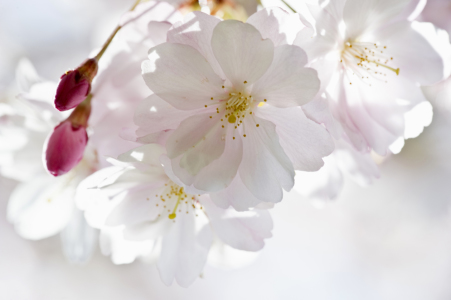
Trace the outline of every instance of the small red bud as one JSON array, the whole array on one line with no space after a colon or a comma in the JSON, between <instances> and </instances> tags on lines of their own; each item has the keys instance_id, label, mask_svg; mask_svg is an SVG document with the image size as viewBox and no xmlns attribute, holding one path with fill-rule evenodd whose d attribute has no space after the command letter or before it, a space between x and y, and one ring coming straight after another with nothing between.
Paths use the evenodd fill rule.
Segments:
<instances>
[{"instance_id":1,"label":"small red bud","mask_svg":"<svg viewBox=\"0 0 451 300\"><path fill-rule=\"evenodd\" d=\"M57 176L65 174L75 167L80 162L83 157L84 151L88 141L88 138L86 130L91 109L91 96L87 96L89 97L77 107L68 118L56 126L48 141L45 151L45 156L47 169L52 175Z\"/></svg>"},{"instance_id":2,"label":"small red bud","mask_svg":"<svg viewBox=\"0 0 451 300\"><path fill-rule=\"evenodd\" d=\"M70 110L80 104L88 95L90 93L92 80L96 76L98 68L97 60L94 57L93 59L89 59L76 69L72 71L69 71L62 76L56 92L55 101L55 107L60 111Z\"/></svg>"}]
</instances>

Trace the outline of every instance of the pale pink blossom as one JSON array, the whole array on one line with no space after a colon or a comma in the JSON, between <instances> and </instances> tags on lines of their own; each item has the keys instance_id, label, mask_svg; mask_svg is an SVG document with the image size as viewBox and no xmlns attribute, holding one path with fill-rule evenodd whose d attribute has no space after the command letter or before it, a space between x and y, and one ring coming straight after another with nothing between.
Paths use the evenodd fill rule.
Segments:
<instances>
[{"instance_id":1,"label":"pale pink blossom","mask_svg":"<svg viewBox=\"0 0 451 300\"><path fill-rule=\"evenodd\" d=\"M171 174L172 170L165 164L168 160L163 146L156 144L148 144L125 153L116 160L110 160L115 166L100 171L85 180L83 184L88 190L82 191L77 204L82 208L91 224L102 230L110 230L115 227L122 231L126 240L143 242L135 246L134 255L154 256L162 281L169 286L175 281L180 285L186 287L201 275L214 239L218 239L223 243L233 248L246 251L258 251L263 248L265 239L271 237L272 221L268 211L258 209L239 213L232 209L223 209L215 206L208 194L191 194L181 182ZM96 186L104 193L111 196L107 201L101 197L84 197ZM114 256L116 251L114 247L109 247L108 251ZM149 252L137 252L138 249L146 249L146 241Z\"/></svg>"},{"instance_id":2,"label":"pale pink blossom","mask_svg":"<svg viewBox=\"0 0 451 300\"><path fill-rule=\"evenodd\" d=\"M360 1L353 0L339 1L332 0L309 6L309 11L302 14L304 22L307 26L298 35L294 43L304 49L309 57L309 66L317 70L321 83L321 88L314 101L304 106L306 114L309 118L325 125L336 140L336 151L329 160L329 166L317 174L302 174L302 177L311 177L315 184L303 185L302 180L298 181L296 189L315 198L331 199L337 197L343 182L343 174L349 174L360 183L366 184L378 177L377 167L372 159L371 151L383 155L400 152L406 139L418 136L432 121L432 108L422 93L421 86L436 83L450 74L449 53L450 45L445 33L426 23L412 22L424 6L422 1L386 1L382 0Z\"/></svg>"},{"instance_id":3,"label":"pale pink blossom","mask_svg":"<svg viewBox=\"0 0 451 300\"><path fill-rule=\"evenodd\" d=\"M449 64L443 54L443 41L438 41L442 35L428 24L408 21L409 11L415 9L410 0L396 1L385 1L381 0L363 1L352 0L332 1L320 6L311 6L310 11L313 21L299 33L295 43L303 48L308 54L311 66L317 70L321 81L321 89L316 100L309 105L314 105L320 95L326 97L336 129L329 128L337 138L342 138L353 145L357 150L366 152L373 150L382 155L386 155L390 145L400 138L404 137L405 125L404 114L426 100L421 92L420 85L429 85L439 81L449 74ZM322 123L332 123L328 119L311 112L310 117Z\"/></svg>"},{"instance_id":4,"label":"pale pink blossom","mask_svg":"<svg viewBox=\"0 0 451 300\"><path fill-rule=\"evenodd\" d=\"M245 210L262 202L279 202L282 198L282 189L290 190L294 183L294 170L317 171L323 164L322 157L329 155L333 148L332 140L324 127L308 119L300 106L309 102L318 91L319 82L315 71L305 67L307 57L302 49L288 44L287 36L279 30L266 28L276 28L290 15L279 9L269 9L260 12L250 17L247 23L232 20L222 21L214 17L198 12L187 15L184 21L176 24L168 33L168 42L155 47L149 50L149 59L142 64L143 74L146 83L155 94L146 99L137 110L134 121L139 127L137 133L141 142L165 141L174 174L186 185L201 190L210 192L212 200L223 209L230 205L239 210Z\"/></svg>"}]
</instances>

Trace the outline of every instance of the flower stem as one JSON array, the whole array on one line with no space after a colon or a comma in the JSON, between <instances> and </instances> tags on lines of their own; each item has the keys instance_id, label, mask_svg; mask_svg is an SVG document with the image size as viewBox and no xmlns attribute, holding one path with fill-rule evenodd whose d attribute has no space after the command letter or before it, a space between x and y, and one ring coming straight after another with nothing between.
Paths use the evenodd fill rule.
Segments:
<instances>
[{"instance_id":1,"label":"flower stem","mask_svg":"<svg viewBox=\"0 0 451 300\"><path fill-rule=\"evenodd\" d=\"M122 27L121 25L117 26L113 32L109 37L108 39L104 44L102 48L96 56L95 58L98 62L103 55L116 35ZM136 1L129 11L133 11L141 1L142 0L136 0Z\"/></svg>"},{"instance_id":2,"label":"flower stem","mask_svg":"<svg viewBox=\"0 0 451 300\"><path fill-rule=\"evenodd\" d=\"M289 5L286 1L282 0L281 0L293 13L297 13L295 9L293 9L293 7Z\"/></svg>"}]
</instances>

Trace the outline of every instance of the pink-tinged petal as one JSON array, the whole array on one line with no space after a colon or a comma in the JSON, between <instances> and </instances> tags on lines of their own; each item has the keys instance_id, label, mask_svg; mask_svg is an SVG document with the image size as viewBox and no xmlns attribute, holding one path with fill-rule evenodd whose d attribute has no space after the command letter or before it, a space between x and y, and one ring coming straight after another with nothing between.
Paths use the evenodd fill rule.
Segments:
<instances>
[{"instance_id":1,"label":"pink-tinged petal","mask_svg":"<svg viewBox=\"0 0 451 300\"><path fill-rule=\"evenodd\" d=\"M59 176L68 172L80 162L83 157L84 150L88 142L88 138L85 127L80 126L75 128L70 121L66 120L56 127L50 137L45 151L46 163L47 168L50 173L55 176Z\"/></svg>"},{"instance_id":2,"label":"pink-tinged petal","mask_svg":"<svg viewBox=\"0 0 451 300\"><path fill-rule=\"evenodd\" d=\"M386 51L387 55L393 57L393 65L400 69L399 75L422 85L431 85L443 79L449 74L449 70L445 70L445 60L449 58L449 52L442 55L440 51L442 47L451 51L449 43L446 38L444 43L437 42L440 33L436 30L432 24L414 22L412 23L406 21L394 24L375 33L376 38L387 47Z\"/></svg>"},{"instance_id":3,"label":"pink-tinged petal","mask_svg":"<svg viewBox=\"0 0 451 300\"><path fill-rule=\"evenodd\" d=\"M149 145L144 145L133 149L129 151L118 156L118 160L125 162L136 163L134 162L141 163L138 165L144 165L147 167L152 167L161 169L160 156L166 153L166 151L163 146L156 144L147 144ZM163 174L163 170L154 170L157 172Z\"/></svg>"},{"instance_id":4,"label":"pink-tinged petal","mask_svg":"<svg viewBox=\"0 0 451 300\"><path fill-rule=\"evenodd\" d=\"M223 154L225 147L225 135L226 131L221 124L221 122L217 122L211 130L200 140L194 145L185 152L182 157L180 161L180 166L188 171L190 174L195 175L199 174L200 171L211 163L216 160Z\"/></svg>"},{"instance_id":5,"label":"pink-tinged petal","mask_svg":"<svg viewBox=\"0 0 451 300\"><path fill-rule=\"evenodd\" d=\"M200 108L206 105L212 104L211 97L218 100L223 97L224 93L222 87L223 81L215 72L203 56L195 49L187 45L177 44L165 43L149 49L149 60L142 62L142 71L144 79L149 88L157 95L178 109L187 110Z\"/></svg>"},{"instance_id":6,"label":"pink-tinged petal","mask_svg":"<svg viewBox=\"0 0 451 300\"><path fill-rule=\"evenodd\" d=\"M341 19L340 5L345 5L340 1L330 1L328 5L323 9L319 6L309 6L309 16L313 17L312 24L306 24L309 26L301 30L296 37L293 44L299 46L306 52L310 62L311 62L320 57L323 57L335 49L337 45L337 40L340 40L339 23Z\"/></svg>"},{"instance_id":7,"label":"pink-tinged petal","mask_svg":"<svg viewBox=\"0 0 451 300\"><path fill-rule=\"evenodd\" d=\"M106 223L107 226L132 225L142 222L155 220L160 212L160 208L155 205L161 201L159 197L155 197L155 195L160 194L165 182L158 182L158 185L153 184L149 187L144 186L136 190L129 190L128 193L120 203L114 209L107 218Z\"/></svg>"},{"instance_id":8,"label":"pink-tinged petal","mask_svg":"<svg viewBox=\"0 0 451 300\"><path fill-rule=\"evenodd\" d=\"M234 134L234 126L228 126L225 138L225 147L222 155L200 171L195 177L193 184L194 187L198 189L210 192L216 192L221 190L227 188L235 177L236 177L238 169L242 159L243 147L241 135Z\"/></svg>"},{"instance_id":9,"label":"pink-tinged petal","mask_svg":"<svg viewBox=\"0 0 451 300\"><path fill-rule=\"evenodd\" d=\"M372 81L371 86L357 80L351 86L345 79L343 83L345 94L345 102L341 103L336 103L333 110L338 109L334 113L340 120L346 133L356 148L360 150L366 150L368 146L381 155L385 155L389 146L399 138L403 136L405 127L404 114L417 104L426 100L419 87L404 77L393 74L387 74L387 82L380 81L376 80ZM363 138L364 142L362 145L360 138Z\"/></svg>"},{"instance_id":10,"label":"pink-tinged petal","mask_svg":"<svg viewBox=\"0 0 451 300\"><path fill-rule=\"evenodd\" d=\"M63 111L71 109L75 107L83 101L89 94L91 87L91 82L97 73L98 66L96 59L88 59L85 63L75 70L67 72L66 74L62 75L61 80L58 86L55 98L55 106L58 110Z\"/></svg>"},{"instance_id":11,"label":"pink-tinged petal","mask_svg":"<svg viewBox=\"0 0 451 300\"><path fill-rule=\"evenodd\" d=\"M257 29L258 29L264 39L271 39L276 47L277 46L288 44L292 44L296 36L296 35L303 26L300 18L298 14L291 14L279 7L272 7L270 8L266 8L261 10L249 17L247 23L252 25Z\"/></svg>"},{"instance_id":12,"label":"pink-tinged petal","mask_svg":"<svg viewBox=\"0 0 451 300\"><path fill-rule=\"evenodd\" d=\"M336 139L340 138L342 134L341 128L339 124L332 114L329 106L330 100L328 94L324 93L323 95L317 97L305 105L302 106L302 109L307 117L312 120L319 124L323 124L327 129L332 136Z\"/></svg>"},{"instance_id":13,"label":"pink-tinged petal","mask_svg":"<svg viewBox=\"0 0 451 300\"><path fill-rule=\"evenodd\" d=\"M282 188L288 191L294 186L294 169L292 163L280 144L276 129L274 124L261 118L254 116L253 119L245 119L244 123L245 127L246 136L243 140L243 158L239 170L240 175L243 182L252 194L263 202L270 202L275 203L281 201L283 196Z\"/></svg>"},{"instance_id":14,"label":"pink-tinged petal","mask_svg":"<svg viewBox=\"0 0 451 300\"><path fill-rule=\"evenodd\" d=\"M163 155L160 159L166 173L169 178L175 183L180 186L186 186L185 190L189 193L196 194L197 192L188 191L188 186L190 190L193 183L195 177L186 170L180 167L181 156L171 160L168 156Z\"/></svg>"},{"instance_id":15,"label":"pink-tinged petal","mask_svg":"<svg viewBox=\"0 0 451 300\"><path fill-rule=\"evenodd\" d=\"M175 43L187 45L193 47L201 53L209 63L215 72L215 73L219 75L225 80L225 76L221 68L213 53L211 43L213 31L217 24L221 22L219 18L197 11L185 15L183 22L175 23L171 30L169 30L167 37L167 41L171 43Z\"/></svg>"},{"instance_id":16,"label":"pink-tinged petal","mask_svg":"<svg viewBox=\"0 0 451 300\"><path fill-rule=\"evenodd\" d=\"M355 126L364 138L369 147L381 155L385 155L389 146L399 137L403 135L404 127L403 109L396 103L395 97L382 92L375 92L375 89L370 89L364 84L359 84L359 89L349 87L345 86L348 105L346 109L349 117L351 118L350 122ZM392 100L391 104L386 100Z\"/></svg>"},{"instance_id":17,"label":"pink-tinged petal","mask_svg":"<svg viewBox=\"0 0 451 300\"><path fill-rule=\"evenodd\" d=\"M320 86L320 82L318 78L317 73L314 69L305 68L307 61L307 57L304 51L300 47L289 45L276 47L274 53L274 59L268 70L262 78L256 82L252 90L253 96L261 101L267 99L268 104L278 107L289 107L303 105L312 100L319 90Z\"/></svg>"},{"instance_id":18,"label":"pink-tinged petal","mask_svg":"<svg viewBox=\"0 0 451 300\"><path fill-rule=\"evenodd\" d=\"M195 219L192 215L182 214L176 218L175 224L171 224L170 230L167 235L163 238L161 253L157 265L162 281L167 285L171 285L174 280L182 287L187 287L195 281L201 273L207 260L208 252L212 242L213 236L210 226L206 226L207 219L203 214L199 214L199 217ZM200 225L200 219L204 219Z\"/></svg>"},{"instance_id":19,"label":"pink-tinged petal","mask_svg":"<svg viewBox=\"0 0 451 300\"><path fill-rule=\"evenodd\" d=\"M420 14L421 14L427 3L427 0L410 0L409 4L405 7L403 11L397 16L396 21L400 21L407 20L412 21L418 18Z\"/></svg>"},{"instance_id":20,"label":"pink-tinged petal","mask_svg":"<svg viewBox=\"0 0 451 300\"><path fill-rule=\"evenodd\" d=\"M167 218L162 221L161 219L157 218L156 220L137 223L126 226L124 230L124 238L128 240L135 241L139 241L154 240L159 239L165 236L169 233L172 228L172 221Z\"/></svg>"},{"instance_id":21,"label":"pink-tinged petal","mask_svg":"<svg viewBox=\"0 0 451 300\"><path fill-rule=\"evenodd\" d=\"M111 194L104 189L99 189L102 185L107 184L110 179L110 176L113 177L113 182L115 177L123 171L123 167L114 166L110 167L104 168L83 179L77 187L75 198L75 201L77 208L85 212L84 216L90 226L99 229L104 227L105 221L113 208L114 208L121 199L119 198L109 199L118 193L113 190Z\"/></svg>"},{"instance_id":22,"label":"pink-tinged petal","mask_svg":"<svg viewBox=\"0 0 451 300\"><path fill-rule=\"evenodd\" d=\"M211 200L219 207L225 209L231 206L238 211L246 211L250 208L255 207L262 201L252 194L249 190L244 184L241 178L239 172L229 186L225 189L219 192L210 194Z\"/></svg>"},{"instance_id":23,"label":"pink-tinged petal","mask_svg":"<svg viewBox=\"0 0 451 300\"><path fill-rule=\"evenodd\" d=\"M215 233L222 242L236 249L248 251L258 251L262 249L265 244L264 240L272 236L271 232L273 228L273 223L269 212L264 210L255 210L244 212L238 212L232 209L228 209L226 210L218 207L206 197L202 197L202 204L209 217L210 223Z\"/></svg>"},{"instance_id":24,"label":"pink-tinged petal","mask_svg":"<svg viewBox=\"0 0 451 300\"><path fill-rule=\"evenodd\" d=\"M389 0L368 0L364 1L358 0L347 0L343 12L343 18L346 25L347 37L353 39L357 38L364 33L368 33L379 27L383 26L400 14L402 13L411 0L399 0L395 1Z\"/></svg>"},{"instance_id":25,"label":"pink-tinged petal","mask_svg":"<svg viewBox=\"0 0 451 300\"><path fill-rule=\"evenodd\" d=\"M204 114L192 116L183 121L180 125L167 140L167 148L168 156L173 159L181 155L180 166L188 171L190 174L195 175L204 167L216 159L220 157L224 150L226 140L222 138L226 130L222 128L220 120L220 114L213 112Z\"/></svg>"},{"instance_id":26,"label":"pink-tinged petal","mask_svg":"<svg viewBox=\"0 0 451 300\"><path fill-rule=\"evenodd\" d=\"M57 179L44 176L35 178L32 181L18 185L11 195L8 205L8 220L13 224L18 234L24 238L32 240L38 240L52 236L58 233L69 223L74 207L74 200L75 188L71 186L66 186L67 178L63 177Z\"/></svg>"},{"instance_id":27,"label":"pink-tinged petal","mask_svg":"<svg viewBox=\"0 0 451 300\"><path fill-rule=\"evenodd\" d=\"M214 30L211 42L214 54L226 76L232 83L236 89L243 89L245 80L248 85L252 84L262 77L268 69L272 62L274 54L274 45L272 41L268 39L263 39L259 31L251 25L234 20L227 20L219 23Z\"/></svg>"},{"instance_id":28,"label":"pink-tinged petal","mask_svg":"<svg viewBox=\"0 0 451 300\"><path fill-rule=\"evenodd\" d=\"M307 118L300 107L286 108L277 108L269 105L266 105L258 109L258 116L272 122L276 127L276 131L279 138L280 144L285 152L292 162L295 169L305 171L318 171L324 164L322 158L331 154L334 149L334 143L328 131L321 125L314 122Z\"/></svg>"}]
</instances>

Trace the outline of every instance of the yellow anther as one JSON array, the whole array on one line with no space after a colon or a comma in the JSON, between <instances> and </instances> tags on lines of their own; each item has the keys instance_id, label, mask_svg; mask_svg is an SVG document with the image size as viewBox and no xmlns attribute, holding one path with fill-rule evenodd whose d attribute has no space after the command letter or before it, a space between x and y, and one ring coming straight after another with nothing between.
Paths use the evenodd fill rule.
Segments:
<instances>
[{"instance_id":1,"label":"yellow anther","mask_svg":"<svg viewBox=\"0 0 451 300\"><path fill-rule=\"evenodd\" d=\"M230 123L235 123L236 121L236 116L233 114L229 116L228 121Z\"/></svg>"}]
</instances>

